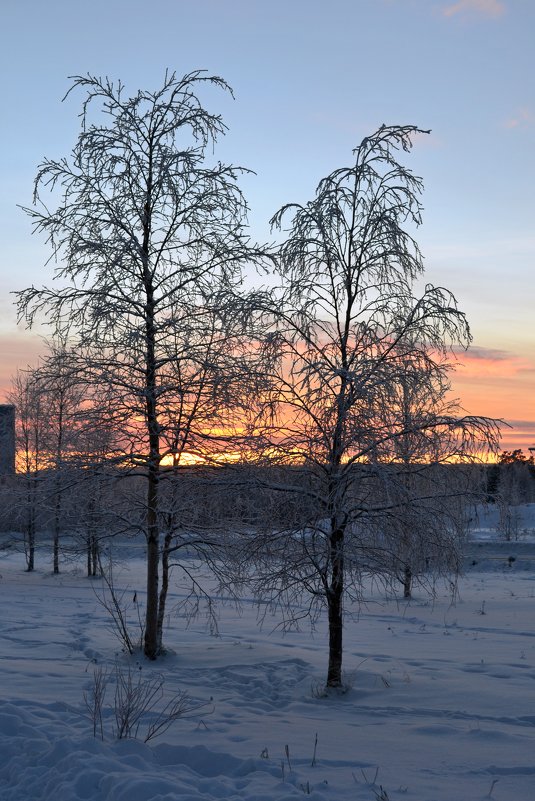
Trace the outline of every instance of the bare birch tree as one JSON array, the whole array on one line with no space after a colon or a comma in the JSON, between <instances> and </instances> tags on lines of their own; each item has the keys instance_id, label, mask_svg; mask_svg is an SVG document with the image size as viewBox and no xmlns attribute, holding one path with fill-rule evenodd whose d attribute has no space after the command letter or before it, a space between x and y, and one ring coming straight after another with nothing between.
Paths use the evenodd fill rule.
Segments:
<instances>
[{"instance_id":1,"label":"bare birch tree","mask_svg":"<svg viewBox=\"0 0 535 801\"><path fill-rule=\"evenodd\" d=\"M469 327L452 294L444 288L428 285L419 297L413 287L423 272L422 256L412 232L420 224L422 181L398 161L398 151L410 151L413 137L426 133L413 126L382 127L359 144L351 167L338 169L319 183L314 199L304 205L287 204L273 217L272 224L281 231L289 218L286 238L281 247L279 271L284 282L274 315L274 328L265 345L274 365L271 391L258 401L258 416L251 425L264 432L258 448L266 463L295 464L270 483L283 505L292 493L302 498L282 528L271 527L263 543L254 543L255 577L260 594L289 612L303 596L309 599L308 615L326 606L329 631L328 687L340 687L342 678L344 599L358 597L364 572L380 573L392 554L390 539L381 524L404 508L409 493L400 491L399 471L380 460L381 450L389 455L409 437L454 442L457 458L471 457L475 450L493 445L497 431L494 422L480 418L455 415L428 403L426 415L392 423L382 408L395 381L407 374L404 364L432 352L445 359L451 343L469 344ZM433 506L421 504L419 513L430 519Z\"/></svg>"},{"instance_id":2,"label":"bare birch tree","mask_svg":"<svg viewBox=\"0 0 535 801\"><path fill-rule=\"evenodd\" d=\"M34 372L33 376L40 394L41 413L46 421L46 439L42 444L42 451L46 452L48 462L49 474L47 484L52 526L53 573L59 573L60 544L63 510L63 498L66 484L73 484L72 468L73 458L77 464L84 447L83 439L82 404L87 394L87 389L81 377L76 356L69 349L65 341L61 338L48 344L48 351Z\"/></svg>"},{"instance_id":3,"label":"bare birch tree","mask_svg":"<svg viewBox=\"0 0 535 801\"><path fill-rule=\"evenodd\" d=\"M147 591L144 653L153 660L162 650L159 608L160 525L158 518L163 457L169 449L169 433L164 431L166 398L177 397L177 384L169 385L169 365L178 365L189 349L188 337L181 337L181 326L209 307L221 320L228 318L231 305L236 310L235 291L240 281L240 266L262 255L251 247L245 230L246 204L237 183L240 168L207 161L207 151L226 130L221 117L204 109L196 93L202 86L231 91L225 80L196 71L180 78L170 73L156 92L140 91L127 98L123 85L91 76L74 78L73 88L86 91L81 117L82 129L70 158L44 161L36 177L34 206L27 210L37 231L47 235L57 262L58 288L27 289L19 295L20 313L31 323L37 313L45 313L53 326L76 340L92 381L109 388L106 402L110 418L123 436L118 461L146 476L145 532L147 547ZM50 212L40 199L44 190L50 190L57 206Z\"/></svg>"},{"instance_id":4,"label":"bare birch tree","mask_svg":"<svg viewBox=\"0 0 535 801\"><path fill-rule=\"evenodd\" d=\"M390 479L390 496L398 499L393 511L382 524L392 540L392 572L403 585L404 598L411 598L414 577L444 572L458 573L467 520L464 510L469 500L475 502L479 497L479 486L472 469L465 470L458 464L477 459L479 446L487 450L484 435L486 430L492 435L492 425L487 421L463 417L463 410L451 393L450 374L454 366L442 352L429 352L413 343L410 348L401 346L397 361L392 363L390 380L381 387L376 417L389 436L380 440L373 455L376 462L393 466L396 480Z\"/></svg>"},{"instance_id":5,"label":"bare birch tree","mask_svg":"<svg viewBox=\"0 0 535 801\"><path fill-rule=\"evenodd\" d=\"M39 496L39 488L41 481L41 472L47 465L42 454L43 442L46 438L46 418L43 413L41 393L32 370L28 369L24 371L20 371L13 377L11 390L8 396L9 401L15 405L17 411L16 418L16 447L18 474L17 486L22 486L20 492L10 499L10 517L14 519L15 505L18 510L24 532L24 541L27 569L30 573L35 567L35 558Z\"/></svg>"},{"instance_id":6,"label":"bare birch tree","mask_svg":"<svg viewBox=\"0 0 535 801\"><path fill-rule=\"evenodd\" d=\"M83 404L89 400L88 389L81 375L77 357L62 340L46 342L46 351L36 366L17 373L13 379L10 397L18 406L17 427L17 450L20 474L24 483L25 528L28 569L32 570L34 566L37 523L52 533L53 573L59 573L60 537L65 518L63 506L65 492L77 482L73 471L88 460L83 457L87 444L87 421Z\"/></svg>"}]
</instances>

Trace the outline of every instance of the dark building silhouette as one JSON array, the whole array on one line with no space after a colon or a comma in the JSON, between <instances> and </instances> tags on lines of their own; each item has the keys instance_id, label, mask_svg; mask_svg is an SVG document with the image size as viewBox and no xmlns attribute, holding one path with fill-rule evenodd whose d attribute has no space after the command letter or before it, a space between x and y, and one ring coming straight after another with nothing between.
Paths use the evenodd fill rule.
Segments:
<instances>
[{"instance_id":1,"label":"dark building silhouette","mask_svg":"<svg viewBox=\"0 0 535 801\"><path fill-rule=\"evenodd\" d=\"M0 404L0 476L13 475L15 472L15 405Z\"/></svg>"}]
</instances>

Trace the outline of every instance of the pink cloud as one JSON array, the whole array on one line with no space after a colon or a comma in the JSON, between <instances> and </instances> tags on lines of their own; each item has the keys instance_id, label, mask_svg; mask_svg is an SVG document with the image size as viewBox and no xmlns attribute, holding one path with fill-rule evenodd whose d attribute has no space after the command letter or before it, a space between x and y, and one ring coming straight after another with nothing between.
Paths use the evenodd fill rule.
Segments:
<instances>
[{"instance_id":1,"label":"pink cloud","mask_svg":"<svg viewBox=\"0 0 535 801\"><path fill-rule=\"evenodd\" d=\"M427 149L437 150L443 147L443 140L431 131L428 133L416 133L411 136L414 147L423 147Z\"/></svg>"},{"instance_id":2,"label":"pink cloud","mask_svg":"<svg viewBox=\"0 0 535 801\"><path fill-rule=\"evenodd\" d=\"M476 380L488 377L494 377L504 381L509 378L524 375L530 376L534 371L534 363L529 359L502 350L473 346L464 352L458 352L459 366L460 371L457 375L461 376L465 371L465 377Z\"/></svg>"},{"instance_id":3,"label":"pink cloud","mask_svg":"<svg viewBox=\"0 0 535 801\"><path fill-rule=\"evenodd\" d=\"M490 362L500 362L510 360L512 355L509 351L481 346L471 345L468 351L457 347L453 349L459 356L461 362L468 357L471 360L484 360Z\"/></svg>"},{"instance_id":4,"label":"pink cloud","mask_svg":"<svg viewBox=\"0 0 535 801\"><path fill-rule=\"evenodd\" d=\"M513 450L519 448L523 450L526 456L530 456L529 450L535 443L535 438L532 429L532 423L530 428L524 429L513 423L513 429L503 427L500 446L501 450Z\"/></svg>"},{"instance_id":5,"label":"pink cloud","mask_svg":"<svg viewBox=\"0 0 535 801\"><path fill-rule=\"evenodd\" d=\"M531 127L535 124L535 112L530 108L526 106L520 108L517 113L505 121L505 127L511 129Z\"/></svg>"},{"instance_id":6,"label":"pink cloud","mask_svg":"<svg viewBox=\"0 0 535 801\"><path fill-rule=\"evenodd\" d=\"M475 346L463 353L459 353L459 367L451 377L454 396L460 398L461 405L472 413L503 419L513 425L513 429L503 428L501 448L510 450L519 447L525 450L535 444L535 409L532 399L535 395L535 364L531 358L503 350L479 346Z\"/></svg>"},{"instance_id":7,"label":"pink cloud","mask_svg":"<svg viewBox=\"0 0 535 801\"><path fill-rule=\"evenodd\" d=\"M452 4L444 7L442 11L443 16L450 17L460 14L467 13L474 13L493 18L496 18L504 14L506 9L505 3L500 0L458 0L458 2Z\"/></svg>"}]
</instances>

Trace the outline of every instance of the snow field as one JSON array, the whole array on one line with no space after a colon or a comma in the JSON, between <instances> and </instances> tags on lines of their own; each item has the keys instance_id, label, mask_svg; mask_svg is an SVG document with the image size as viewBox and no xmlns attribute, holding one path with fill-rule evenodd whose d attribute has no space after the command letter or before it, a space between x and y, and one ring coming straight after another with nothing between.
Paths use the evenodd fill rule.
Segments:
<instances>
[{"instance_id":1,"label":"snow field","mask_svg":"<svg viewBox=\"0 0 535 801\"><path fill-rule=\"evenodd\" d=\"M240 611L220 598L220 637L211 637L202 618L189 623L171 611L165 640L170 652L156 664L123 654L94 591L101 585L66 564L58 577L41 567L35 574L25 574L23 555L12 553L2 559L0 634L0 798L4 801L206 801L221 799L272 801L308 797L313 801L373 801L378 798L423 801L533 801L535 788L535 571L494 559L491 571L475 566L460 580L458 598L452 602L450 587L440 586L434 600L421 594L408 604L370 587L364 606L345 625L345 665L349 689L344 695L321 696L326 667L326 627L321 620L312 633L308 628L286 634L274 629L279 619L269 617L260 630L255 605L245 597ZM148 742L113 739L113 686L108 686L104 714L105 742L95 738L82 695L91 688L94 665L112 667L116 661L146 676L163 672L168 695L183 689L193 699L207 704L194 718L177 721L162 737ZM116 575L117 584L143 597L143 562L131 558ZM181 599L180 587L170 595L170 610Z\"/></svg>"}]
</instances>

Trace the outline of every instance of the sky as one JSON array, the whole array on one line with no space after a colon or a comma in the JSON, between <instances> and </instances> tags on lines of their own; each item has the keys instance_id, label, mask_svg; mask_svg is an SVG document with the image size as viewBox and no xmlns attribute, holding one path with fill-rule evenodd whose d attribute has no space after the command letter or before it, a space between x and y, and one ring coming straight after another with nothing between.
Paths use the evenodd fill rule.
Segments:
<instances>
[{"instance_id":1,"label":"sky","mask_svg":"<svg viewBox=\"0 0 535 801\"><path fill-rule=\"evenodd\" d=\"M38 334L17 326L13 292L34 284L50 284L53 270L45 241L32 234L30 222L20 207L31 205L33 181L41 159L68 156L78 135L81 95L74 93L61 102L70 85L69 76L87 74L120 78L131 92L160 87L166 67L182 75L198 68L223 77L234 88L235 100L211 89L202 94L208 109L221 113L229 129L214 156L254 170L241 182L249 203L251 234L263 242L271 239L268 220L282 204L312 199L317 182L334 169L351 164L352 149L382 124L415 124L433 132L418 139L405 163L424 180L424 222L416 234L427 265L425 281L450 288L470 320L473 348L459 356L453 391L470 413L502 418L514 427L504 431L502 448L535 446L535 47L535 3L531 0L301 0L153 0L94 0L90 3L56 0L0 0L0 53L3 117L0 139L0 403L16 370L34 364L43 346Z\"/></svg>"}]
</instances>

